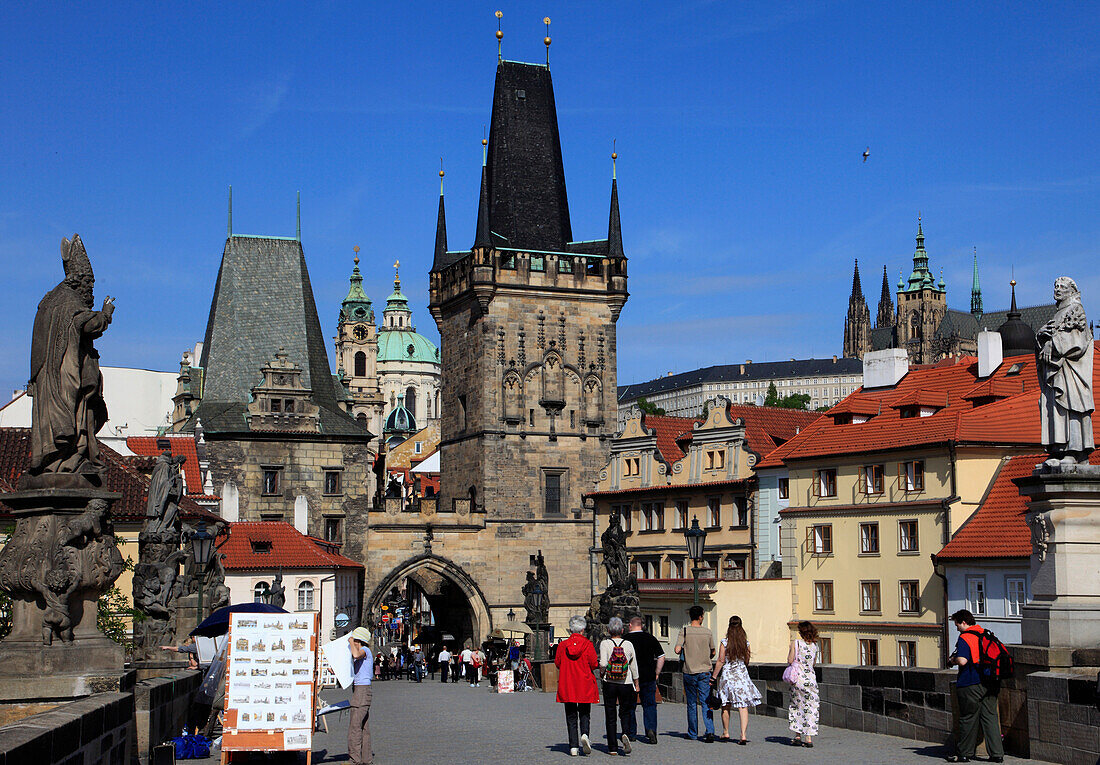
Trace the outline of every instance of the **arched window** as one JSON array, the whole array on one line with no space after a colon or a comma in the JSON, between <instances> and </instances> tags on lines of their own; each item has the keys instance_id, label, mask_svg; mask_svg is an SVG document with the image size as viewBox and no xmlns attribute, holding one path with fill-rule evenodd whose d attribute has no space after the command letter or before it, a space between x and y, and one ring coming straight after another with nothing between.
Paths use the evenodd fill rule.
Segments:
<instances>
[{"instance_id":1,"label":"arched window","mask_svg":"<svg viewBox=\"0 0 1100 765\"><path fill-rule=\"evenodd\" d=\"M268 583L261 581L256 584L254 590L254 602L260 603L263 602L268 602L270 594L270 587Z\"/></svg>"},{"instance_id":2,"label":"arched window","mask_svg":"<svg viewBox=\"0 0 1100 765\"><path fill-rule=\"evenodd\" d=\"M298 597L298 611L312 611L314 608L314 586L312 582L308 581L304 581L299 584L297 589Z\"/></svg>"},{"instance_id":3,"label":"arched window","mask_svg":"<svg viewBox=\"0 0 1100 765\"><path fill-rule=\"evenodd\" d=\"M406 389L405 398L405 407L415 419L416 416L416 391L414 387L410 386Z\"/></svg>"},{"instance_id":4,"label":"arched window","mask_svg":"<svg viewBox=\"0 0 1100 765\"><path fill-rule=\"evenodd\" d=\"M359 350L354 357L354 375L357 377L362 377L366 376L366 354Z\"/></svg>"}]
</instances>

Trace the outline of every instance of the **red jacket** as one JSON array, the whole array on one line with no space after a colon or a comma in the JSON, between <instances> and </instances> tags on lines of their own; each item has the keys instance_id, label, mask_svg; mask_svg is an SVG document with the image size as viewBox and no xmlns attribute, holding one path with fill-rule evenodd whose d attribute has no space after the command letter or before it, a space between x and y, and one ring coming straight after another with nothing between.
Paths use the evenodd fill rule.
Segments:
<instances>
[{"instance_id":1,"label":"red jacket","mask_svg":"<svg viewBox=\"0 0 1100 765\"><path fill-rule=\"evenodd\" d=\"M599 703L599 693L593 671L598 667L599 661L593 644L580 634L573 634L558 646L555 655L555 663L559 670L558 688L556 698L557 702L585 703L590 704Z\"/></svg>"}]
</instances>

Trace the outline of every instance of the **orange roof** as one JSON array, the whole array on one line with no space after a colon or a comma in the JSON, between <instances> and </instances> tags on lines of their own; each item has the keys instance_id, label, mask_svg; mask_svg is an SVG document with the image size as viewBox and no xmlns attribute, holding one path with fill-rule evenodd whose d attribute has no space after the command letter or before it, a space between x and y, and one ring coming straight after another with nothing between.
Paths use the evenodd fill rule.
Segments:
<instances>
[{"instance_id":1,"label":"orange roof","mask_svg":"<svg viewBox=\"0 0 1100 765\"><path fill-rule=\"evenodd\" d=\"M859 397L852 395L842 401L827 411L827 416L834 417L838 415L851 414L857 414L875 416L879 414L881 406L880 402Z\"/></svg>"},{"instance_id":2,"label":"orange roof","mask_svg":"<svg viewBox=\"0 0 1100 765\"><path fill-rule=\"evenodd\" d=\"M944 548L935 556L937 560L1027 558L1032 554L1032 535L1025 516L1026 502L1012 480L1030 475L1036 465L1048 458L1044 453L1015 457L1003 463L980 506L960 528ZM1100 464L1100 452L1094 452L1090 457L1090 464Z\"/></svg>"},{"instance_id":3,"label":"orange roof","mask_svg":"<svg viewBox=\"0 0 1100 765\"><path fill-rule=\"evenodd\" d=\"M760 407L742 404L730 404L727 409L731 419L742 418L745 422L746 431L745 438L749 449L762 457L772 452L778 446L790 440L799 432L821 417L821 413L773 407Z\"/></svg>"},{"instance_id":4,"label":"orange roof","mask_svg":"<svg viewBox=\"0 0 1100 765\"><path fill-rule=\"evenodd\" d=\"M642 423L644 428L654 431L657 441L657 449L660 455L667 464L671 465L683 459L685 453L677 442L685 436L689 438L696 423L701 421L693 418L643 414Z\"/></svg>"},{"instance_id":5,"label":"orange roof","mask_svg":"<svg viewBox=\"0 0 1100 765\"><path fill-rule=\"evenodd\" d=\"M230 525L228 538L218 549L225 555L224 566L227 570L284 568L288 569L342 568L364 568L361 564L338 553L339 545L300 533L293 525L285 522L268 522L240 521Z\"/></svg>"},{"instance_id":6,"label":"orange roof","mask_svg":"<svg viewBox=\"0 0 1100 765\"><path fill-rule=\"evenodd\" d=\"M129 436L126 441L127 447L137 455L153 457L159 456L165 449L157 443L168 444L167 449L172 456L184 456L185 460L181 468L185 479L188 495L203 494L203 485L194 436L187 434L167 434L159 436Z\"/></svg>"},{"instance_id":7,"label":"orange roof","mask_svg":"<svg viewBox=\"0 0 1100 765\"><path fill-rule=\"evenodd\" d=\"M104 443L99 442L100 451L107 468L105 489L123 494L111 507L111 518L116 522L139 523L144 521L149 480L148 476L133 468L127 458L120 455ZM30 460L30 428L0 428L0 490L7 491L12 489L3 487L16 487ZM186 520L204 520L210 523L223 521L219 516L200 507L189 497L183 497L179 504L182 517ZM7 515L5 505L0 511L0 515Z\"/></svg>"},{"instance_id":8,"label":"orange roof","mask_svg":"<svg viewBox=\"0 0 1100 765\"><path fill-rule=\"evenodd\" d=\"M963 357L952 363L912 368L894 387L875 389L860 388L850 396L881 403L881 413L862 424L837 424L827 417L817 420L789 442L773 452L759 464L758 468L779 467L792 460L900 449L952 442L986 443L1002 445L1038 446L1041 440L1038 410L1038 383L1033 355L1006 358L989 380L978 380L976 357ZM994 390L1016 389L1015 395L981 406L966 398L978 385L987 383ZM928 417L901 417L906 412L894 407L917 404L930 406L941 401L946 405ZM1094 382L1100 382L1100 363L1094 363Z\"/></svg>"}]
</instances>

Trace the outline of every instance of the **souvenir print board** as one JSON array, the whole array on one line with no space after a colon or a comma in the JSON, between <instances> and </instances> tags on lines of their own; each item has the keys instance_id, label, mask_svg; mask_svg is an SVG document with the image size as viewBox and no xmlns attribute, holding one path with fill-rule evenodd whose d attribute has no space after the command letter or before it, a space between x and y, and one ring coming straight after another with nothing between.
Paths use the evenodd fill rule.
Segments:
<instances>
[{"instance_id":1,"label":"souvenir print board","mask_svg":"<svg viewBox=\"0 0 1100 765\"><path fill-rule=\"evenodd\" d=\"M318 676L318 641L319 615L314 613L294 614L233 613L230 621L224 732L221 748L223 763L228 761L228 753L235 751L311 751Z\"/></svg>"}]
</instances>

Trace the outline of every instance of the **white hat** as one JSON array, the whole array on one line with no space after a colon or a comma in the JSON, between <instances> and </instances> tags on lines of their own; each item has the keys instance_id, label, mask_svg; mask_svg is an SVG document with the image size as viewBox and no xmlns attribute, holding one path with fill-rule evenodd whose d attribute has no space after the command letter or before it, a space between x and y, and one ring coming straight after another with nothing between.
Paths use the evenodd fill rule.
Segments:
<instances>
[{"instance_id":1,"label":"white hat","mask_svg":"<svg viewBox=\"0 0 1100 765\"><path fill-rule=\"evenodd\" d=\"M369 643L371 636L370 631L365 627L360 626L353 630L351 634L352 638L364 644Z\"/></svg>"}]
</instances>

